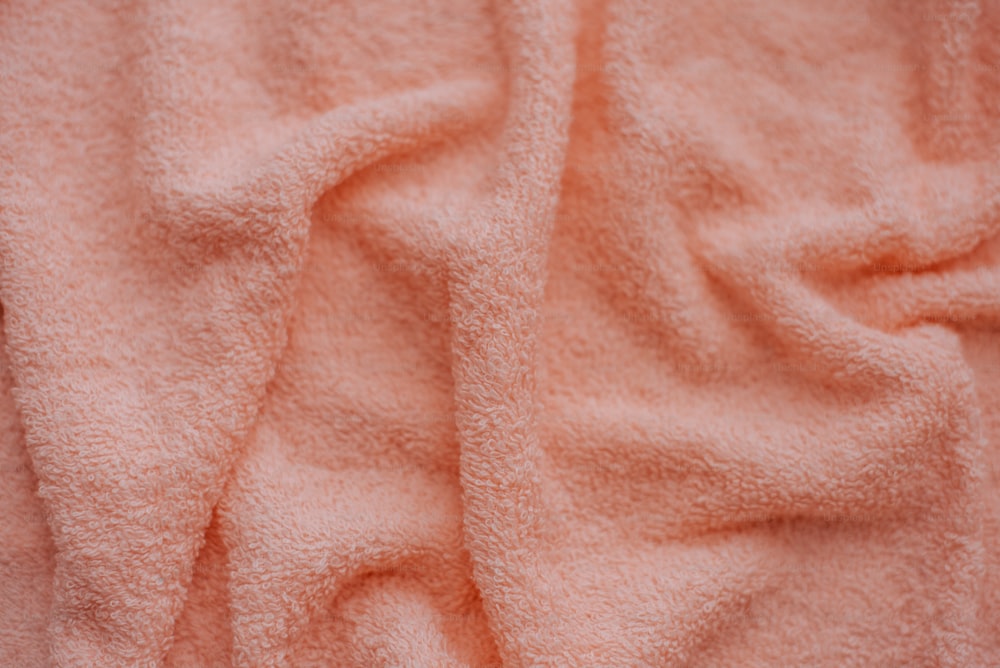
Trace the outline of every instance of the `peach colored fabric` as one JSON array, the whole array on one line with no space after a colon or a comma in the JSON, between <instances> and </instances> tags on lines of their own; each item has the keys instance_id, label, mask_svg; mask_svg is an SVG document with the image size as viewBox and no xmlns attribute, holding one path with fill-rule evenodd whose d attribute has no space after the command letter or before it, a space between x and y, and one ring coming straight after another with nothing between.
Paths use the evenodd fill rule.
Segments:
<instances>
[{"instance_id":1,"label":"peach colored fabric","mask_svg":"<svg viewBox=\"0 0 1000 668\"><path fill-rule=\"evenodd\" d=\"M696 0L415 0L71 2L7 0L0 5L0 270L4 342L0 402L0 666L217 667L1000 666L1000 168L1000 4L991 0Z\"/></svg>"}]
</instances>

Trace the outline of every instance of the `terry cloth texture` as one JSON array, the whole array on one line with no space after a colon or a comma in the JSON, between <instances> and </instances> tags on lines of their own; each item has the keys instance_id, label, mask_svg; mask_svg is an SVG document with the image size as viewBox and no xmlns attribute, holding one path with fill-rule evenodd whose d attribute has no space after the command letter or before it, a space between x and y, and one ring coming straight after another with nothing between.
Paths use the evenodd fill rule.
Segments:
<instances>
[{"instance_id":1,"label":"terry cloth texture","mask_svg":"<svg viewBox=\"0 0 1000 668\"><path fill-rule=\"evenodd\" d=\"M4 340L0 380L0 667L25 667L751 667L998 667L1000 649L1000 2L989 0L151 0L147 2L3 0L0 4L0 287Z\"/></svg>"}]
</instances>

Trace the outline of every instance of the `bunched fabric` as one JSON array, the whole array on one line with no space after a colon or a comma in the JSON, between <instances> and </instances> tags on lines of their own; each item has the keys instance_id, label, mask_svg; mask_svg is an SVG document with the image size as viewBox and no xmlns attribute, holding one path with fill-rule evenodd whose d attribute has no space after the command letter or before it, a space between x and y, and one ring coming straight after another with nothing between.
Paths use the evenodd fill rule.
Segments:
<instances>
[{"instance_id":1,"label":"bunched fabric","mask_svg":"<svg viewBox=\"0 0 1000 668\"><path fill-rule=\"evenodd\" d=\"M783 667L990 667L1000 663L1000 4L994 0L309 0L139 1L0 1L0 666L9 667Z\"/></svg>"}]
</instances>

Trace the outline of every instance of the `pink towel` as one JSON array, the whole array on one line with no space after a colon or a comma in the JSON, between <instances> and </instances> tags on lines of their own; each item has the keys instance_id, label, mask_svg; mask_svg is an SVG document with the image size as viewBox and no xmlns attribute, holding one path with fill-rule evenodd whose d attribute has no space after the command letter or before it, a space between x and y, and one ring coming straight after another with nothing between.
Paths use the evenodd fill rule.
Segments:
<instances>
[{"instance_id":1,"label":"pink towel","mask_svg":"<svg viewBox=\"0 0 1000 668\"><path fill-rule=\"evenodd\" d=\"M0 378L0 667L145 667L881 667L1000 667L1000 3L995 0L376 0L135 1L4 0L0 5L0 286L4 342Z\"/></svg>"}]
</instances>

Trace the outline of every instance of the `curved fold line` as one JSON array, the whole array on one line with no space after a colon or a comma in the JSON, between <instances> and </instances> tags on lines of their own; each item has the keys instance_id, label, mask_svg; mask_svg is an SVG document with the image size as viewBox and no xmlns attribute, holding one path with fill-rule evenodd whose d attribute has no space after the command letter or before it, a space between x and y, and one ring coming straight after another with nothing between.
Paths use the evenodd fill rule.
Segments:
<instances>
[{"instance_id":1,"label":"curved fold line","mask_svg":"<svg viewBox=\"0 0 1000 668\"><path fill-rule=\"evenodd\" d=\"M467 80L438 85L337 108L312 121L285 146L277 151L246 179L232 181L220 190L170 189L171 201L161 203L157 220L181 221L177 232L193 241L201 239L206 243L232 242L237 240L265 238L281 231L275 214L306 213L320 195L362 168L389 156L417 148L430 139L437 139L465 131L487 118L496 93L495 87L478 80ZM206 226L206 220L219 224Z\"/></svg>"},{"instance_id":2,"label":"curved fold line","mask_svg":"<svg viewBox=\"0 0 1000 668\"><path fill-rule=\"evenodd\" d=\"M764 514L770 519L823 519L831 514L846 515L863 512L874 520L889 519L905 512L922 512L920 493L930 472L936 471L936 453L920 446L949 431L932 406L913 407L903 395L888 404L874 404L871 412L881 415L917 414L917 419L896 420L906 424L905 431L871 431L871 418L862 411L839 421L837 441L831 442L830 430L820 432L793 425L769 431L748 423L708 428L699 415L672 415L669 427L663 424L663 416L649 409L626 404L604 407L596 403L579 407L562 401L551 404L559 418L546 425L552 437L579 445L574 451L561 450L563 470L579 465L591 472L598 470L618 481L682 479L673 487L682 489L690 476L709 484L707 490L697 484L701 501L716 501L699 513L677 518L676 529L719 530L753 523L754 518ZM906 478L888 478L885 473L924 463L923 474ZM783 465L787 458L805 450L817 454L817 461L803 457L794 468ZM739 480L739 492L735 497L726 482ZM864 487L873 490L862 499L855 491ZM861 434L861 441L848 434ZM780 499L773 491L782 490Z\"/></svg>"}]
</instances>

